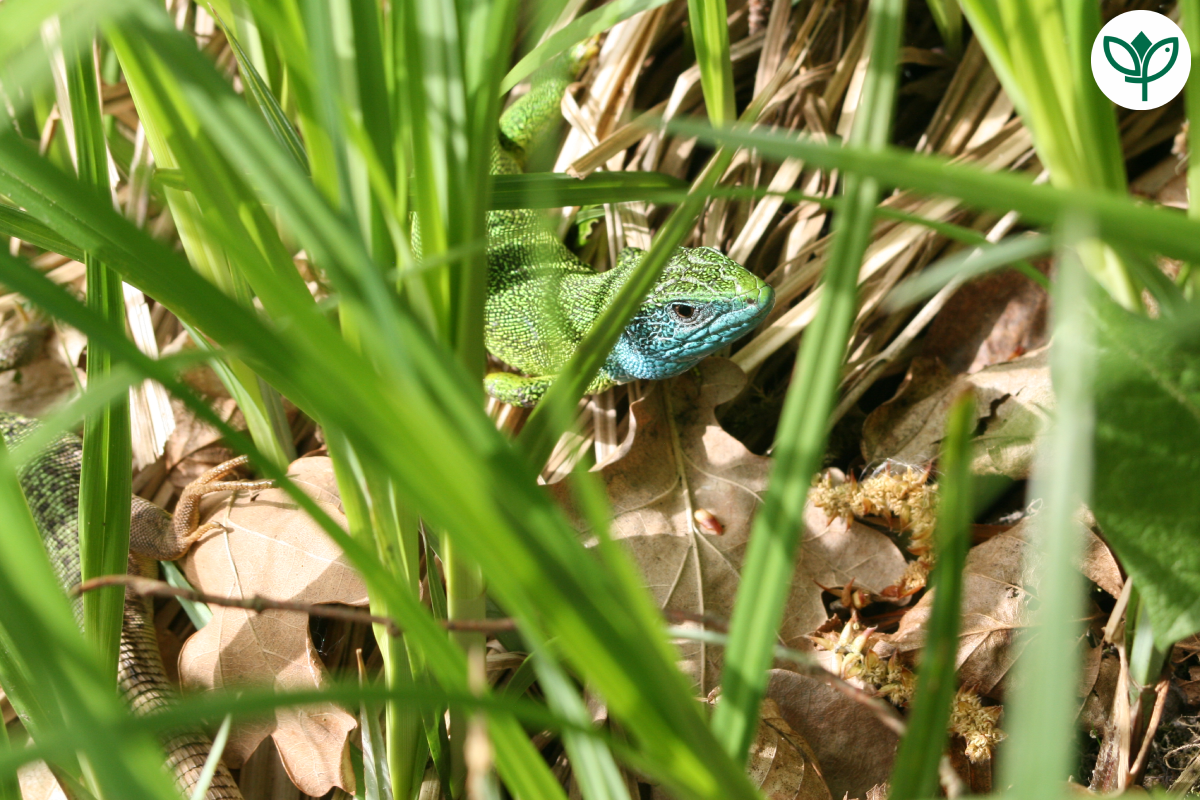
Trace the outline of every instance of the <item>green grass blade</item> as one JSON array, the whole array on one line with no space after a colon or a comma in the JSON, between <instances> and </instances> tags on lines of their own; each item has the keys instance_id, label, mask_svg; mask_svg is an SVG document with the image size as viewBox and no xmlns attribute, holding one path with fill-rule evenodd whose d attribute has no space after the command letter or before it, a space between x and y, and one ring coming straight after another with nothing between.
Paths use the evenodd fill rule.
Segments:
<instances>
[{"instance_id":1,"label":"green grass blade","mask_svg":"<svg viewBox=\"0 0 1200 800\"><path fill-rule=\"evenodd\" d=\"M228 739L232 722L232 717L227 715L222 722L213 738L212 747L207 756L200 775L195 784L189 800L204 800L206 794L217 769L221 762L222 755Z\"/></svg>"},{"instance_id":2,"label":"green grass blade","mask_svg":"<svg viewBox=\"0 0 1200 800\"><path fill-rule=\"evenodd\" d=\"M580 17L548 37L519 61L500 82L499 91L505 93L574 45L611 28L618 23L635 15L663 5L670 0L613 0Z\"/></svg>"},{"instance_id":3,"label":"green grass blade","mask_svg":"<svg viewBox=\"0 0 1200 800\"><path fill-rule=\"evenodd\" d=\"M762 155L777 159L797 157L814 166L873 176L882 186L904 188L931 195L957 197L972 206L1001 212L1016 211L1031 224L1054 224L1069 213L1081 213L1094 221L1097 235L1107 241L1186 260L1200 258L1200 225L1175 211L1137 202L1125 195L1098 190L1088 191L1035 184L1021 175L988 172L933 156L917 156L892 147L874 151L851 144L841 146L778 133L717 130L692 122L680 121L669 124L669 129L717 144L757 149Z\"/></svg>"},{"instance_id":4,"label":"green grass blade","mask_svg":"<svg viewBox=\"0 0 1200 800\"><path fill-rule=\"evenodd\" d=\"M1015 236L978 250L968 250L949 256L934 263L918 274L898 285L889 296L887 303L892 309L899 309L933 295L953 280L966 281L990 271L1013 264L1027 258L1040 257L1054 248L1053 237L1035 235L1030 236ZM1030 267L1036 278L1025 273L1045 288L1050 288L1046 277Z\"/></svg>"},{"instance_id":5,"label":"green grass blade","mask_svg":"<svg viewBox=\"0 0 1200 800\"><path fill-rule=\"evenodd\" d=\"M89 413L84 420L82 465L78 514L80 560L83 580L126 572L128 560L132 470L131 432L127 395ZM111 195L108 153L101 116L100 95L91 41L68 55L66 85L70 127L73 132L77 171L81 181L99 196ZM125 593L122 587L112 587L82 596L84 636L97 648L108 681L115 687ZM125 328L124 294L120 278L93 255L85 255L88 306L123 336ZM112 368L111 355L101 342L89 341L87 367L88 383L97 384L106 381Z\"/></svg>"},{"instance_id":6,"label":"green grass blade","mask_svg":"<svg viewBox=\"0 0 1200 800\"><path fill-rule=\"evenodd\" d=\"M716 126L732 123L737 117L734 92L727 17L728 13L725 0L688 0L689 20L691 24L692 39L700 72L702 89L709 120Z\"/></svg>"},{"instance_id":7,"label":"green grass blade","mask_svg":"<svg viewBox=\"0 0 1200 800\"><path fill-rule=\"evenodd\" d=\"M1027 646L1015 671L1016 690L1007 711L1009 738L1000 785L1010 785L1015 796L1037 799L1060 798L1062 781L1073 772L1074 726L1079 662L1077 645L1084 608L1084 586L1076 566L1083 540L1076 513L1087 499L1092 479L1093 402L1091 393L1094 356L1087 297L1092 290L1079 256L1066 247L1095 247L1085 217L1074 217L1064 224L1054 296L1055 319L1051 362L1056 398L1054 423L1040 450L1031 495L1042 499L1044 506L1034 521L1041 574L1029 584L1036 587L1038 608Z\"/></svg>"},{"instance_id":8,"label":"green grass blade","mask_svg":"<svg viewBox=\"0 0 1200 800\"><path fill-rule=\"evenodd\" d=\"M711 726L729 755L743 764L758 726L759 712L785 599L790 586L808 486L821 461L851 325L856 311L859 264L869 241L880 186L873 178L853 175L846 179L843 204L834 221L834 241L824 278L824 294L816 319L806 332L779 425L770 488L754 520L730 627L730 638L722 680L722 700L714 714ZM882 149L888 140L895 95L896 64L904 17L904 0L887 0L870 5L871 58L861 106L865 113L857 119L850 140L868 149Z\"/></svg>"},{"instance_id":9,"label":"green grass blade","mask_svg":"<svg viewBox=\"0 0 1200 800\"><path fill-rule=\"evenodd\" d=\"M495 176L489 208L495 210L526 208L552 208L640 201L657 203L681 201L686 196L691 184L673 176L655 172L595 172L580 180L561 173L535 173Z\"/></svg>"},{"instance_id":10,"label":"green grass blade","mask_svg":"<svg viewBox=\"0 0 1200 800\"><path fill-rule=\"evenodd\" d=\"M214 12L214 18L228 39L237 62L247 93L259 110L275 138L279 143L292 157L304 172L309 172L308 158L299 135L266 82L262 77L232 31L221 16ZM184 181L178 188L187 188L188 184Z\"/></svg>"},{"instance_id":11,"label":"green grass blade","mask_svg":"<svg viewBox=\"0 0 1200 800\"><path fill-rule=\"evenodd\" d=\"M958 58L962 51L962 11L957 0L927 0L927 4L945 44L948 54L953 58Z\"/></svg>"},{"instance_id":12,"label":"green grass blade","mask_svg":"<svg viewBox=\"0 0 1200 800\"><path fill-rule=\"evenodd\" d=\"M84 252L51 228L39 222L24 211L0 204L0 235L15 237L37 248L48 250L61 254L73 260L83 260Z\"/></svg>"},{"instance_id":13,"label":"green grass blade","mask_svg":"<svg viewBox=\"0 0 1200 800\"><path fill-rule=\"evenodd\" d=\"M935 535L937 562L931 584L934 594L933 608L927 626L927 641L921 655L917 685L907 730L897 752L889 796L893 800L915 800L936 795L938 791L938 767L946 744L949 715L956 688L955 671L958 648L964 564L970 544L973 507L971 464L971 438L976 420L973 395L965 394L956 400L950 411L942 453L940 460L938 519Z\"/></svg>"}]
</instances>

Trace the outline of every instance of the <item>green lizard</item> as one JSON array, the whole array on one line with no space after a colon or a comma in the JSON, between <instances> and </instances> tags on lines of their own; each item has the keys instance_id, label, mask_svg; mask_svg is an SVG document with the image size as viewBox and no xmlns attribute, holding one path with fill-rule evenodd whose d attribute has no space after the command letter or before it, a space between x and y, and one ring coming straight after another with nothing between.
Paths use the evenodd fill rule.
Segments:
<instances>
[{"instance_id":1,"label":"green lizard","mask_svg":"<svg viewBox=\"0 0 1200 800\"><path fill-rule=\"evenodd\" d=\"M487 375L484 388L495 398L521 407L535 405L573 354L593 324L645 253L632 247L622 250L616 268L598 274L561 243L542 214L532 210L490 211L488 217L488 294L485 307L485 344L490 353L529 377L500 372ZM707 356L746 335L764 319L774 305L774 289L733 261L710 247L680 248L673 253L658 282L624 330L587 392L594 393L636 379L666 379L682 373ZM499 143L493 153L493 174L520 174L526 154L556 118L563 93L585 55L579 54L547 67L534 83L533 90L515 102L501 117Z\"/></svg>"},{"instance_id":2,"label":"green lizard","mask_svg":"<svg viewBox=\"0 0 1200 800\"><path fill-rule=\"evenodd\" d=\"M18 470L21 486L61 585L65 590L80 584L80 557L78 535L78 512L82 443L76 436L64 432ZM246 462L241 457L215 467L185 488L173 516L138 496L132 497L129 573L149 577L157 577L157 560L174 560L183 556L195 541L216 526L215 522L199 526L199 498L217 491L264 489L271 481L226 481L221 479ZM119 688L135 713L147 713L170 703L176 692L165 674L154 626L153 606L149 599L127 592L124 610L118 669ZM173 732L162 739L168 767L184 797L190 797L211 751L211 742L201 730L190 729ZM21 367L36 355L45 333L41 331L0 341L0 371ZM18 446L39 423L14 413L0 412L0 432L9 448ZM205 795L205 800L241 800L242 795L228 770L220 764ZM81 601L75 598L76 621L82 622Z\"/></svg>"}]
</instances>

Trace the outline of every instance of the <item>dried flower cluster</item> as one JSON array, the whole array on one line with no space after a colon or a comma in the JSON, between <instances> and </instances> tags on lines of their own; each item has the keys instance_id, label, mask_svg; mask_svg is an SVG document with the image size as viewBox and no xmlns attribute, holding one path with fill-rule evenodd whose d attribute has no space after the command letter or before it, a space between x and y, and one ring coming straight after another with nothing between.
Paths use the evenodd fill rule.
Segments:
<instances>
[{"instance_id":1,"label":"dried flower cluster","mask_svg":"<svg viewBox=\"0 0 1200 800\"><path fill-rule=\"evenodd\" d=\"M927 482L931 471L904 465L903 471L893 471L893 464L889 462L871 476L860 481L851 476L844 481L836 480L833 471L827 471L814 482L810 500L832 518L881 518L894 531L908 533L910 540L907 549L918 558L909 567L896 586L891 588L897 596L906 596L924 587L934 563L932 538L936 523L937 487Z\"/></svg>"},{"instance_id":2,"label":"dried flower cluster","mask_svg":"<svg viewBox=\"0 0 1200 800\"><path fill-rule=\"evenodd\" d=\"M915 674L894 655L886 660L873 651L875 628L863 628L855 614L839 632L830 631L810 637L818 649L834 654L832 670L845 680L856 680L899 707L907 707L911 701L916 683ZM964 739L966 756L974 763L990 759L996 744L1006 737L997 724L1002 711L1002 706L985 706L977 692L962 686L956 694L951 711L949 727L952 733Z\"/></svg>"}]
</instances>

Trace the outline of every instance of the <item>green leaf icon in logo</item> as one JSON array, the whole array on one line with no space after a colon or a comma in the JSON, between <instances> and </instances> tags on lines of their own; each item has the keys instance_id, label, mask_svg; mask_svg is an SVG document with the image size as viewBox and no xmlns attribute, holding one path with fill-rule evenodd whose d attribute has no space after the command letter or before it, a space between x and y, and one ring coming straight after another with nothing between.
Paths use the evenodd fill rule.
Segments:
<instances>
[{"instance_id":1,"label":"green leaf icon in logo","mask_svg":"<svg viewBox=\"0 0 1200 800\"><path fill-rule=\"evenodd\" d=\"M1103 40L1103 48L1105 56L1110 65L1125 76L1125 81L1129 83L1140 83L1142 90L1142 102L1148 102L1148 85L1169 72L1175 64L1178 56L1178 37L1167 37L1152 45L1149 39L1144 32L1139 32L1131 43L1112 36L1105 36ZM1170 57L1165 67L1151 75L1146 74L1152 57L1159 49L1166 47ZM1123 66L1117 62L1112 53L1114 43L1124 49L1134 65L1132 69Z\"/></svg>"}]
</instances>

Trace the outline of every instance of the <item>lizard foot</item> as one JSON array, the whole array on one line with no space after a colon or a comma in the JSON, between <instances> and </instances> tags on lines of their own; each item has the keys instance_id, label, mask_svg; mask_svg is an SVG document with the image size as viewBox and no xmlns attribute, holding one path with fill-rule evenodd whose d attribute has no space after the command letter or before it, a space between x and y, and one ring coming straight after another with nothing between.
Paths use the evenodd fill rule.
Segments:
<instances>
[{"instance_id":1,"label":"lizard foot","mask_svg":"<svg viewBox=\"0 0 1200 800\"><path fill-rule=\"evenodd\" d=\"M496 399L511 405L528 408L535 406L553 382L555 376L529 377L503 372L495 372L487 375L484 380L484 387L487 394Z\"/></svg>"},{"instance_id":2,"label":"lizard foot","mask_svg":"<svg viewBox=\"0 0 1200 800\"><path fill-rule=\"evenodd\" d=\"M227 491L256 491L274 487L274 480L241 480L227 481L222 479L248 462L247 456L239 456L214 467L186 486L177 505L173 518L174 538L181 548L181 556L198 539L213 530L222 528L220 523L212 521L199 525L200 500L208 494Z\"/></svg>"}]
</instances>

